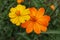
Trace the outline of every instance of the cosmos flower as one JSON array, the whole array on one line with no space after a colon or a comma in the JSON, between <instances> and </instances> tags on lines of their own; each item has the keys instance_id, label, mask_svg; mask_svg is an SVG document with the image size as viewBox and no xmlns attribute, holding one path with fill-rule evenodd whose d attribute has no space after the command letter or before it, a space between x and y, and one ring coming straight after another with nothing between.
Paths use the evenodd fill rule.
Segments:
<instances>
[{"instance_id":1,"label":"cosmos flower","mask_svg":"<svg viewBox=\"0 0 60 40\"><path fill-rule=\"evenodd\" d=\"M17 0L17 3L20 4L22 2L24 2L24 0Z\"/></svg>"},{"instance_id":2,"label":"cosmos flower","mask_svg":"<svg viewBox=\"0 0 60 40\"><path fill-rule=\"evenodd\" d=\"M53 10L55 10L55 5L51 5L50 8Z\"/></svg>"},{"instance_id":3,"label":"cosmos flower","mask_svg":"<svg viewBox=\"0 0 60 40\"><path fill-rule=\"evenodd\" d=\"M29 13L30 13L29 9L25 9L27 8L23 5L19 5L21 4L17 5L15 8L11 8L9 14L8 14L10 18L10 20L12 23L17 25L18 26L22 23L23 23L28 20L30 19Z\"/></svg>"},{"instance_id":4,"label":"cosmos flower","mask_svg":"<svg viewBox=\"0 0 60 40\"><path fill-rule=\"evenodd\" d=\"M29 33L31 33L33 30L36 34L40 34L42 32L46 32L47 31L47 27L49 23L50 19L50 16L44 15L45 9L44 8L40 8L38 11L37 9L33 7L34 8L30 8L30 20L25 22L26 23L21 24L22 28L26 28L26 32Z\"/></svg>"}]
</instances>

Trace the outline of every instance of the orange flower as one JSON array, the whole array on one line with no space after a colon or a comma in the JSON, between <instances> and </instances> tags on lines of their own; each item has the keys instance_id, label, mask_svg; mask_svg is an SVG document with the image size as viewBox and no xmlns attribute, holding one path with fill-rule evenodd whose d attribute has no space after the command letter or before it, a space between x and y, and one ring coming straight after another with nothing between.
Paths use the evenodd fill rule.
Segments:
<instances>
[{"instance_id":1,"label":"orange flower","mask_svg":"<svg viewBox=\"0 0 60 40\"><path fill-rule=\"evenodd\" d=\"M29 33L31 33L34 29L34 31L36 34L40 34L42 32L46 32L48 24L50 20L50 16L44 15L45 9L43 8L39 8L41 9L37 10L33 7L34 8L30 8L30 13L31 11L30 16L31 17L29 21L27 21L21 25L23 28L26 28L26 32Z\"/></svg>"},{"instance_id":2,"label":"orange flower","mask_svg":"<svg viewBox=\"0 0 60 40\"><path fill-rule=\"evenodd\" d=\"M50 8L53 10L55 10L55 5L51 5Z\"/></svg>"},{"instance_id":3,"label":"orange flower","mask_svg":"<svg viewBox=\"0 0 60 40\"><path fill-rule=\"evenodd\" d=\"M22 2L24 2L24 0L17 0L17 3L20 4Z\"/></svg>"}]
</instances>

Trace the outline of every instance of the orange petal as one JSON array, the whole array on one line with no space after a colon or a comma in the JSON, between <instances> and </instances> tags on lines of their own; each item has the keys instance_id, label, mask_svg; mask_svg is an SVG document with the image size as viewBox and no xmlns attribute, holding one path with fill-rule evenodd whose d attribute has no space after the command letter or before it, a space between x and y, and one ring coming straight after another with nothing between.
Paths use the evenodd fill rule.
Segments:
<instances>
[{"instance_id":1,"label":"orange petal","mask_svg":"<svg viewBox=\"0 0 60 40\"><path fill-rule=\"evenodd\" d=\"M47 31L47 27L41 25L41 31L46 32Z\"/></svg>"},{"instance_id":2,"label":"orange petal","mask_svg":"<svg viewBox=\"0 0 60 40\"><path fill-rule=\"evenodd\" d=\"M28 23L29 25L31 21L26 21L26 22L21 24L22 29L23 28L26 28L28 25Z\"/></svg>"},{"instance_id":3,"label":"orange petal","mask_svg":"<svg viewBox=\"0 0 60 40\"><path fill-rule=\"evenodd\" d=\"M32 7L31 9L30 7L30 15L31 17L36 16L37 11L36 8Z\"/></svg>"},{"instance_id":4,"label":"orange petal","mask_svg":"<svg viewBox=\"0 0 60 40\"><path fill-rule=\"evenodd\" d=\"M46 19L44 20L49 22L50 20L50 16L44 15L42 19Z\"/></svg>"},{"instance_id":5,"label":"orange petal","mask_svg":"<svg viewBox=\"0 0 60 40\"><path fill-rule=\"evenodd\" d=\"M44 8L40 8L38 11L38 16L43 16L45 11L45 9Z\"/></svg>"},{"instance_id":6,"label":"orange petal","mask_svg":"<svg viewBox=\"0 0 60 40\"><path fill-rule=\"evenodd\" d=\"M33 27L34 27L34 31L36 34L40 34L41 33L41 29L39 24L37 23L35 23Z\"/></svg>"},{"instance_id":7,"label":"orange petal","mask_svg":"<svg viewBox=\"0 0 60 40\"><path fill-rule=\"evenodd\" d=\"M48 22L50 21L50 16L44 15L46 16L42 16L40 19L39 18L37 22L42 25L47 26L48 26Z\"/></svg>"},{"instance_id":8,"label":"orange petal","mask_svg":"<svg viewBox=\"0 0 60 40\"><path fill-rule=\"evenodd\" d=\"M37 20L38 19L42 16L44 15L45 9L44 8L40 8L37 13L36 16Z\"/></svg>"},{"instance_id":9,"label":"orange petal","mask_svg":"<svg viewBox=\"0 0 60 40\"><path fill-rule=\"evenodd\" d=\"M33 30L33 23L32 22L29 24L28 25L26 28L26 32L28 33L31 33Z\"/></svg>"}]
</instances>

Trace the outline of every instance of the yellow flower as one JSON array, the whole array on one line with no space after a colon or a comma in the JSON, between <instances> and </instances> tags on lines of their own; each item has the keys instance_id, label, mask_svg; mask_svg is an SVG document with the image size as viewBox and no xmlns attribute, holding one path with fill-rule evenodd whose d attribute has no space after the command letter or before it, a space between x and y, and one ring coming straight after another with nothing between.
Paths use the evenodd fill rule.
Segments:
<instances>
[{"instance_id":1,"label":"yellow flower","mask_svg":"<svg viewBox=\"0 0 60 40\"><path fill-rule=\"evenodd\" d=\"M24 22L29 20L30 18L29 13L30 15L30 13L29 9L25 9L27 8L23 5L19 5L21 4L17 5L15 8L11 8L9 14L8 14L10 18L10 20L12 23L17 25L18 27L21 23L25 23Z\"/></svg>"}]
</instances>

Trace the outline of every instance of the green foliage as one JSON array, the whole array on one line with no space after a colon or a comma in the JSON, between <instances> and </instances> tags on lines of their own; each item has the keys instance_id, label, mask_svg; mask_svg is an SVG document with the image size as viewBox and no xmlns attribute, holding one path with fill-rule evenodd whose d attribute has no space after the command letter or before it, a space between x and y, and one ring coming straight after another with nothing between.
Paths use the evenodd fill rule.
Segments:
<instances>
[{"instance_id":1,"label":"green foliage","mask_svg":"<svg viewBox=\"0 0 60 40\"><path fill-rule=\"evenodd\" d=\"M10 22L9 19L8 15L10 8L16 6L17 5L16 0L0 0L0 40L60 40L60 4L59 0L25 0L24 4L23 2L22 5L26 5L27 9L29 7L36 7L37 9L41 7L44 7L46 10L45 14L49 15L51 18L51 20L49 24L47 32L43 32L39 35L35 34L34 32L30 34L26 34L25 31L25 29L23 29L20 27L18 27ZM54 11L50 9L50 5L53 4L54 4L56 8Z\"/></svg>"}]
</instances>

